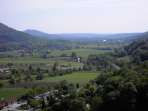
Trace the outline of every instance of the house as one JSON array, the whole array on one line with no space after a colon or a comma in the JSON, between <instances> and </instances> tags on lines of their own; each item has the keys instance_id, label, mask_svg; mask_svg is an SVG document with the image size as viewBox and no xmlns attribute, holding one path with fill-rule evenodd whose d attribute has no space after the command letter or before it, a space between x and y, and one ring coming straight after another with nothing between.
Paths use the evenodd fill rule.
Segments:
<instances>
[{"instance_id":1,"label":"house","mask_svg":"<svg viewBox=\"0 0 148 111\"><path fill-rule=\"evenodd\" d=\"M74 60L75 62L79 62L80 63L81 62L81 58L79 57L75 57Z\"/></svg>"},{"instance_id":2,"label":"house","mask_svg":"<svg viewBox=\"0 0 148 111\"><path fill-rule=\"evenodd\" d=\"M79 57L77 57L77 62L81 62L81 58Z\"/></svg>"}]
</instances>

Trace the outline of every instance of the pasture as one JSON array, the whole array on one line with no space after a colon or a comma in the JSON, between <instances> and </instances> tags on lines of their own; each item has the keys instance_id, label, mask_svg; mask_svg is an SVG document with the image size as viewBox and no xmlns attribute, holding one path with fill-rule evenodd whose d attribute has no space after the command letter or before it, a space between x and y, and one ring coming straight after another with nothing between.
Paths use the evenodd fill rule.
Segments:
<instances>
[{"instance_id":1,"label":"pasture","mask_svg":"<svg viewBox=\"0 0 148 111\"><path fill-rule=\"evenodd\" d=\"M37 82L53 82L51 83L55 82L59 82L65 80L69 83L75 83L73 84L78 83L81 85L83 85L87 83L91 80L94 80L99 74L99 72L74 72L74 73L61 76L50 77L48 76L44 79Z\"/></svg>"},{"instance_id":2,"label":"pasture","mask_svg":"<svg viewBox=\"0 0 148 111\"><path fill-rule=\"evenodd\" d=\"M7 99L11 97L18 97L24 94L28 91L28 89L22 88L1 88L0 91L0 99Z\"/></svg>"},{"instance_id":3,"label":"pasture","mask_svg":"<svg viewBox=\"0 0 148 111\"><path fill-rule=\"evenodd\" d=\"M85 85L87 83L91 80L94 80L99 74L99 72L74 72L74 73L61 76L57 76L53 77L46 76L43 80L35 80L32 82L33 84L38 83L36 84L44 83L48 83L49 85L54 83L58 83L64 80L65 80L69 83L73 83L74 84L79 83L81 87L82 86ZM30 89L22 88L1 88L0 91L0 99L7 99L11 97L18 97L26 93L28 93L26 92Z\"/></svg>"},{"instance_id":4,"label":"pasture","mask_svg":"<svg viewBox=\"0 0 148 111\"><path fill-rule=\"evenodd\" d=\"M98 55L108 53L106 52L111 52L108 50L101 50L93 49L89 48L91 49L87 48L81 48L79 49L65 50L60 51L62 50L51 51L49 54L51 56L61 56L63 54L67 54L65 55L70 56L72 52L74 52L79 56L83 58L87 58L90 54L94 54Z\"/></svg>"},{"instance_id":5,"label":"pasture","mask_svg":"<svg viewBox=\"0 0 148 111\"><path fill-rule=\"evenodd\" d=\"M56 62L58 62L59 65L67 65L71 64L73 66L80 66L84 65L81 63L70 61L62 60L58 60L46 59L40 58L26 57L18 57L16 58L0 58L0 64L6 64L10 63L17 64L47 64L52 65Z\"/></svg>"}]
</instances>

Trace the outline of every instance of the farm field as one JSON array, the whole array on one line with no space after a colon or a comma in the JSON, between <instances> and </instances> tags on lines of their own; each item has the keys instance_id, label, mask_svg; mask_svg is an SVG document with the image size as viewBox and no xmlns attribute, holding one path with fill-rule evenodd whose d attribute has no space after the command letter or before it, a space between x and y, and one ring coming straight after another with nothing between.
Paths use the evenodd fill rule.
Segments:
<instances>
[{"instance_id":1,"label":"farm field","mask_svg":"<svg viewBox=\"0 0 148 111\"><path fill-rule=\"evenodd\" d=\"M46 78L40 81L37 82L59 82L65 80L69 83L79 83L80 85L84 85L85 84L91 80L94 80L99 74L99 72L74 72L74 73L61 76L50 77L46 77Z\"/></svg>"},{"instance_id":2,"label":"farm field","mask_svg":"<svg viewBox=\"0 0 148 111\"><path fill-rule=\"evenodd\" d=\"M0 91L0 99L6 99L12 97L18 97L24 94L28 91L28 89L22 88L1 88Z\"/></svg>"},{"instance_id":3,"label":"farm field","mask_svg":"<svg viewBox=\"0 0 148 111\"><path fill-rule=\"evenodd\" d=\"M61 81L65 80L69 83L74 83L74 84L78 83L82 86L89 82L90 80L94 80L99 74L99 72L74 72L74 73L61 76L57 76L53 77L46 76L43 80L35 80L34 83L40 83L40 82L52 84L53 83L57 83ZM1 88L0 91L0 99L6 99L10 97L18 97L26 93L29 89L23 88Z\"/></svg>"},{"instance_id":4,"label":"farm field","mask_svg":"<svg viewBox=\"0 0 148 111\"><path fill-rule=\"evenodd\" d=\"M107 50L101 50L93 49L81 48L79 49L66 50L60 51L62 50L58 50L50 52L50 54L48 55L53 56L62 56L60 55L65 54L69 56L70 56L72 52L74 52L79 56L83 58L87 58L90 54L94 54L99 55L100 54L104 54L111 51Z\"/></svg>"},{"instance_id":5,"label":"farm field","mask_svg":"<svg viewBox=\"0 0 148 111\"><path fill-rule=\"evenodd\" d=\"M0 64L5 64L9 63L18 64L50 64L51 65L55 63L56 62L57 62L61 65L67 65L71 64L73 66L81 66L82 64L83 63L74 62L70 61L58 60L57 61L49 59L37 58L27 57L23 58L25 57L20 57L18 58L0 58Z\"/></svg>"}]
</instances>

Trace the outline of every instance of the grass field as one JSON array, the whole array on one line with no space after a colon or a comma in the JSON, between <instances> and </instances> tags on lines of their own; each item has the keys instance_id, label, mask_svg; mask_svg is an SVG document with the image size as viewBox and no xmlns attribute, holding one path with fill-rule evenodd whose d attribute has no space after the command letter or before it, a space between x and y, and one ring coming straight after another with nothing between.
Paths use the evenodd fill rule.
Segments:
<instances>
[{"instance_id":1,"label":"grass field","mask_svg":"<svg viewBox=\"0 0 148 111\"><path fill-rule=\"evenodd\" d=\"M28 90L24 88L4 88L0 89L0 99L6 99L10 97L17 97L22 95L26 93Z\"/></svg>"},{"instance_id":2,"label":"grass field","mask_svg":"<svg viewBox=\"0 0 148 111\"><path fill-rule=\"evenodd\" d=\"M83 64L81 63L69 61L59 60L55 61L57 60L46 59L40 58L24 57L26 58L22 57L18 57L20 58L0 58L0 64L14 63L15 64L55 64L53 63L57 62L61 65L67 65L71 64L73 66L80 66Z\"/></svg>"},{"instance_id":3,"label":"grass field","mask_svg":"<svg viewBox=\"0 0 148 111\"><path fill-rule=\"evenodd\" d=\"M99 72L74 72L74 73L66 75L53 77L47 77L39 82L59 82L63 80L65 80L69 82L70 83L78 83L82 85L90 81L91 80L95 79L99 74Z\"/></svg>"},{"instance_id":4,"label":"grass field","mask_svg":"<svg viewBox=\"0 0 148 111\"><path fill-rule=\"evenodd\" d=\"M105 52L110 52L107 50L100 50L92 49L88 49L82 48L84 49L79 48L81 49L77 49L67 50L61 51L59 50L53 51L48 55L53 56L59 56L63 54L71 55L72 52L78 53L76 54L81 57L86 58L89 56L87 55L94 54L98 54L96 55L107 53Z\"/></svg>"},{"instance_id":5,"label":"grass field","mask_svg":"<svg viewBox=\"0 0 148 111\"><path fill-rule=\"evenodd\" d=\"M73 84L79 83L81 86L86 84L87 83L91 80L94 80L99 74L99 72L74 72L74 73L66 75L53 77L46 76L45 79L36 81L33 82L41 83L39 82L44 82L48 83L49 81L49 85L51 83L61 82L59 81L65 80L69 83L75 83ZM1 88L0 91L0 99L6 99L10 97L18 97L24 94L28 91L28 89L22 88Z\"/></svg>"}]
</instances>

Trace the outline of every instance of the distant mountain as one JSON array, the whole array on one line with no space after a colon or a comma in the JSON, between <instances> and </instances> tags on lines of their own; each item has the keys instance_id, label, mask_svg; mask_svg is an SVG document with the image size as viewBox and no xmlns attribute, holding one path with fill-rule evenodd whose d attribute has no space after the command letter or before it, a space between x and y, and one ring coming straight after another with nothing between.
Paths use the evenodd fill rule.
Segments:
<instances>
[{"instance_id":1,"label":"distant mountain","mask_svg":"<svg viewBox=\"0 0 148 111\"><path fill-rule=\"evenodd\" d=\"M127 41L131 40L130 41L135 39L139 37L139 35L143 34L141 33L121 33L107 34L91 33L68 33L54 34L50 34L36 30L30 29L26 30L24 32L31 35L39 37L45 37L49 39L58 39L65 40L80 41L82 42L87 41L97 41L101 40L101 41L105 39L110 40L122 40Z\"/></svg>"},{"instance_id":2,"label":"distant mountain","mask_svg":"<svg viewBox=\"0 0 148 111\"><path fill-rule=\"evenodd\" d=\"M0 52L8 51L13 50L24 50L28 52L28 51L31 52L34 50L39 50L43 51L44 50L45 52L50 49L63 49L73 47L70 45L72 44L68 42L70 41L60 40L48 40L47 38L43 37L36 36L32 34L33 35L23 32L19 31L8 26L4 24L0 23ZM44 35L48 35L46 34L44 33ZM38 33L39 35L39 32Z\"/></svg>"},{"instance_id":3,"label":"distant mountain","mask_svg":"<svg viewBox=\"0 0 148 111\"><path fill-rule=\"evenodd\" d=\"M11 42L18 42L25 43L30 41L33 36L20 31L18 31L12 28L8 27L8 26L1 23L0 24L0 44Z\"/></svg>"},{"instance_id":4,"label":"distant mountain","mask_svg":"<svg viewBox=\"0 0 148 111\"><path fill-rule=\"evenodd\" d=\"M44 46L44 45L48 44L49 41L46 39L44 39L38 38L32 35L19 31L8 26L2 23L0 23L0 51L15 50L33 50L31 49L38 47L36 48L40 48L40 46Z\"/></svg>"},{"instance_id":5,"label":"distant mountain","mask_svg":"<svg viewBox=\"0 0 148 111\"><path fill-rule=\"evenodd\" d=\"M43 49L46 51L49 49L69 49L69 48L77 46L76 43L78 42L72 42L70 41L86 42L90 43L91 42L96 42L101 41L105 39L109 41L116 41L120 40L126 42L131 42L139 38L145 38L145 35L147 38L147 33L128 33L110 34L106 34L80 33L59 34L50 34L43 32L35 30L27 30L23 32L21 31L16 30L4 24L0 23L0 51L13 50L23 49L24 50L30 50L34 49L38 50ZM49 39L51 40L48 40Z\"/></svg>"},{"instance_id":6,"label":"distant mountain","mask_svg":"<svg viewBox=\"0 0 148 111\"><path fill-rule=\"evenodd\" d=\"M28 29L24 31L25 33L38 37L50 37L51 35L47 33L36 30L30 29Z\"/></svg>"},{"instance_id":7,"label":"distant mountain","mask_svg":"<svg viewBox=\"0 0 148 111\"><path fill-rule=\"evenodd\" d=\"M113 40L117 41L115 40L119 41L117 40L126 41L131 41L139 37L139 35L143 34L141 33L124 33L106 34L92 33L74 33L70 34L62 34L58 35L59 37L60 38L70 40L82 41L80 42L85 41L89 41L89 42L91 41L96 42L101 41L105 39L106 40Z\"/></svg>"}]
</instances>

